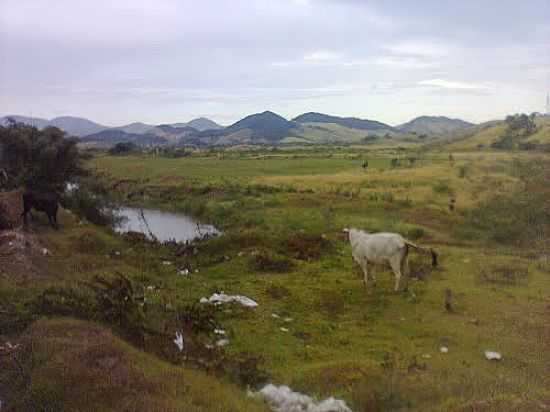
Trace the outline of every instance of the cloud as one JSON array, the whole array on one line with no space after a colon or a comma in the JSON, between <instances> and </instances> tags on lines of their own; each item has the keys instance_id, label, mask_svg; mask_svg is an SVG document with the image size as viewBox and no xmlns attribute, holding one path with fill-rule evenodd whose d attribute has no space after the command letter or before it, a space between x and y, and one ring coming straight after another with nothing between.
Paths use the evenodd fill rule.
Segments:
<instances>
[{"instance_id":1,"label":"cloud","mask_svg":"<svg viewBox=\"0 0 550 412\"><path fill-rule=\"evenodd\" d=\"M330 51L315 51L304 56L303 60L308 61L318 62L319 61L332 61L339 60L341 59L341 55L337 53Z\"/></svg>"},{"instance_id":2,"label":"cloud","mask_svg":"<svg viewBox=\"0 0 550 412\"><path fill-rule=\"evenodd\" d=\"M428 80L424 80L417 83L421 86L425 86L445 89L462 90L477 90L481 91L490 89L488 86L474 83L461 82L457 81L452 81L441 79L432 79Z\"/></svg>"}]
</instances>

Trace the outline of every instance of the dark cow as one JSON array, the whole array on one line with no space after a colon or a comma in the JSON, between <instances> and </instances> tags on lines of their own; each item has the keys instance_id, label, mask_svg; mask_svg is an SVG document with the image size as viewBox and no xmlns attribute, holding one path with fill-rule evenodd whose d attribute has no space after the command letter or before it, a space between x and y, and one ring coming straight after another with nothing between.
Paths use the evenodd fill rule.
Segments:
<instances>
[{"instance_id":1,"label":"dark cow","mask_svg":"<svg viewBox=\"0 0 550 412\"><path fill-rule=\"evenodd\" d=\"M27 226L27 216L33 208L38 211L41 211L47 214L50 223L54 229L58 229L57 217L58 205L59 202L57 193L52 192L27 191L23 193L23 207L24 209L21 215L23 218L25 226Z\"/></svg>"}]
</instances>

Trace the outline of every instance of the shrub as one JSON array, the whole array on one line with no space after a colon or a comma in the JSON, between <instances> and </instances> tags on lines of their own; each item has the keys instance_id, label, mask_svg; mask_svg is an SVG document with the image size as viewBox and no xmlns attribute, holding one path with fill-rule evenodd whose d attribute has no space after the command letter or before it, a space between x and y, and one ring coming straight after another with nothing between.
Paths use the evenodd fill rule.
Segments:
<instances>
[{"instance_id":1,"label":"shrub","mask_svg":"<svg viewBox=\"0 0 550 412\"><path fill-rule=\"evenodd\" d=\"M49 190L63 192L66 182L70 181L76 177L84 174L81 164L81 160L77 145L77 139L67 138L64 132L54 127L48 127L40 131L35 127L10 121L6 127L0 125L0 145L3 149L2 163L9 177L7 188L13 188L24 185L32 189Z\"/></svg>"},{"instance_id":2,"label":"shrub","mask_svg":"<svg viewBox=\"0 0 550 412\"><path fill-rule=\"evenodd\" d=\"M452 190L450 186L446 182L442 181L438 181L435 185L432 186L432 188L434 192L439 194L452 193Z\"/></svg>"},{"instance_id":3,"label":"shrub","mask_svg":"<svg viewBox=\"0 0 550 412\"><path fill-rule=\"evenodd\" d=\"M66 190L61 199L63 206L69 209L79 216L97 225L112 226L116 224L118 220L115 213L118 206L114 200L111 192L101 180L94 176L88 176L79 180L75 187L70 190Z\"/></svg>"}]
</instances>

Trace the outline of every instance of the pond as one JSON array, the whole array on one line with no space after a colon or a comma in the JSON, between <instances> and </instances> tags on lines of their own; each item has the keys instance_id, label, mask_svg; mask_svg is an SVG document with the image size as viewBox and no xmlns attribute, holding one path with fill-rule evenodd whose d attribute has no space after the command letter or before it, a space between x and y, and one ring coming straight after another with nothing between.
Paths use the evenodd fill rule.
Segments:
<instances>
[{"instance_id":1,"label":"pond","mask_svg":"<svg viewBox=\"0 0 550 412\"><path fill-rule=\"evenodd\" d=\"M123 207L114 212L116 216L122 218L121 222L115 227L115 231L119 233L125 233L131 231L139 232L146 235L150 238L155 237L162 242L174 240L178 242L184 242L193 240L201 237L205 235L217 235L221 233L212 225L203 224L192 218L186 215L182 214L166 212L157 210Z\"/></svg>"}]
</instances>

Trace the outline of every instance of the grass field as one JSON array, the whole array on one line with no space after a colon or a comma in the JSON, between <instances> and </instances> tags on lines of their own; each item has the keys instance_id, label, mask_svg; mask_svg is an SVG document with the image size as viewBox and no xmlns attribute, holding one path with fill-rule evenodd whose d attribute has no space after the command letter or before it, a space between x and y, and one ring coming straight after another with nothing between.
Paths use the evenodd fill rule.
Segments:
<instances>
[{"instance_id":1,"label":"grass field","mask_svg":"<svg viewBox=\"0 0 550 412\"><path fill-rule=\"evenodd\" d=\"M550 408L550 354L549 349L550 267L533 257L533 251L497 244L468 220L470 211L497 194L509 194L519 186L513 159L530 162L541 155L494 152L472 153L447 152L419 153L396 151L360 153L349 147L343 151L263 153L171 159L136 156L121 157L97 156L88 165L108 177L123 202L189 213L224 230L223 236L198 243L198 254L176 256L172 247L136 244L89 224L79 225L72 215L62 214L63 231L55 232L44 226L37 226L38 236L52 252L52 257L42 259L49 275L37 280L25 296L38 293L51 284L70 286L77 281L123 273L140 285L155 286L146 296L150 305L177 307L194 303L215 291L247 295L259 303L257 309L224 309L218 317L230 343L222 350L227 358L262 359L258 367L270 380L321 398L332 396L343 398L354 411L401 410L431 411L510 410L530 411ZM419 280L410 279L408 291L392 292L393 279L386 267L376 267L377 285L365 291L358 268L352 263L350 249L342 228L351 226L377 231L397 231L415 242L433 247L440 253L441 267L433 269L425 256L411 255L411 270ZM211 391L233 405L244 402L225 379ZM184 366L162 366L150 354L140 368L180 368ZM485 359L484 350L501 351L504 360L498 362ZM446 289L454 296L451 312L444 305ZM190 387L197 388L203 378L187 376ZM190 277L178 276L175 268L191 268ZM151 327L160 327L162 317L148 318ZM390 167L393 158L401 158L401 167ZM19 290L8 281L3 290ZM365 157L370 161L366 172L361 166ZM199 410L216 410L210 403ZM252 402L245 411L260 407ZM161 344L174 350L170 340ZM179 357L175 365L187 365ZM444 345L449 353L439 352Z\"/></svg>"}]
</instances>

